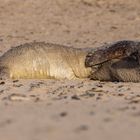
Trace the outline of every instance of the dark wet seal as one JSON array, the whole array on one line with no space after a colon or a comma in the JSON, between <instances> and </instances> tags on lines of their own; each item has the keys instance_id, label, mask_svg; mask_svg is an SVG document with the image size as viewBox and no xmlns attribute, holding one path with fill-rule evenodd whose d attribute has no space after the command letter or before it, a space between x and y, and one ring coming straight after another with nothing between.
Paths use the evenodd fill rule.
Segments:
<instances>
[{"instance_id":1,"label":"dark wet seal","mask_svg":"<svg viewBox=\"0 0 140 140\"><path fill-rule=\"evenodd\" d=\"M72 97L71 95L71 99L76 100L80 100L80 99L77 95L73 95Z\"/></svg>"},{"instance_id":2,"label":"dark wet seal","mask_svg":"<svg viewBox=\"0 0 140 140\"><path fill-rule=\"evenodd\" d=\"M98 64L101 64L108 61L113 60L111 59L122 58L127 57L133 54L138 53L138 52L140 48L140 42L124 40L122 41L118 41L112 44L108 44L104 46L103 46L95 51L94 49L94 51L90 51L86 57L85 63L86 67L89 67L94 66Z\"/></svg>"}]
</instances>

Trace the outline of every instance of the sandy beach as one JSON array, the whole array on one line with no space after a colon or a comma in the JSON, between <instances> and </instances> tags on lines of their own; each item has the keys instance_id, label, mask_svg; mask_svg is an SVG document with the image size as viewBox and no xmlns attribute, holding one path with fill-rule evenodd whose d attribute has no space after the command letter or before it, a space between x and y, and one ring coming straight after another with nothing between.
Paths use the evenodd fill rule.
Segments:
<instances>
[{"instance_id":1,"label":"sandy beach","mask_svg":"<svg viewBox=\"0 0 140 140\"><path fill-rule=\"evenodd\" d=\"M69 80L54 80L46 79L26 80L9 79L5 80L0 80L0 139L3 140L133 140L140 140L140 83L110 82L93 81L89 79ZM93 47L99 47L104 44L107 43L120 40L140 40L140 0L134 0L73 0L0 0L0 56L2 54L12 47L28 42L37 41L43 41L81 48Z\"/></svg>"}]
</instances>

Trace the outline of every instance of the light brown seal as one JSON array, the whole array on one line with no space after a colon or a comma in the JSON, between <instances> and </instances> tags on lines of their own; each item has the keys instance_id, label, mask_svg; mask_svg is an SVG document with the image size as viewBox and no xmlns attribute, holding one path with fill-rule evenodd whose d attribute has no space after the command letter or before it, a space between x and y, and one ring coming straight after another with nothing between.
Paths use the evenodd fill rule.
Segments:
<instances>
[{"instance_id":1,"label":"light brown seal","mask_svg":"<svg viewBox=\"0 0 140 140\"><path fill-rule=\"evenodd\" d=\"M4 78L5 77L16 79L21 79L19 78L26 79L41 79L48 78L63 79L67 78L68 79L85 78L89 76L91 72L91 68L89 67L90 68L85 67L85 58L89 51L89 49L74 48L56 44L41 42L34 42L30 43L26 43L22 45L15 47L12 48L5 53L0 57L0 77Z\"/></svg>"}]
</instances>

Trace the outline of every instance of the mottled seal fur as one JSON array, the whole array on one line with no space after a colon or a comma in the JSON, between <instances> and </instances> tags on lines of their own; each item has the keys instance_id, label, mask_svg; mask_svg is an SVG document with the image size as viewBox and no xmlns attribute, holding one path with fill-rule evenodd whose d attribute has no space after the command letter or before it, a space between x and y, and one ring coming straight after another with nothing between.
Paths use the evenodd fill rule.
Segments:
<instances>
[{"instance_id":1,"label":"mottled seal fur","mask_svg":"<svg viewBox=\"0 0 140 140\"><path fill-rule=\"evenodd\" d=\"M96 80L112 81L116 81L135 82L140 82L140 58L139 60L140 54L140 42L134 41L127 41L123 40L125 41L119 41L112 44L108 44L105 46L100 48L95 51L90 51L88 55L86 57L85 63L87 67L93 67L93 69L95 65L98 65L99 66L96 72L95 70L90 76L90 78Z\"/></svg>"}]
</instances>

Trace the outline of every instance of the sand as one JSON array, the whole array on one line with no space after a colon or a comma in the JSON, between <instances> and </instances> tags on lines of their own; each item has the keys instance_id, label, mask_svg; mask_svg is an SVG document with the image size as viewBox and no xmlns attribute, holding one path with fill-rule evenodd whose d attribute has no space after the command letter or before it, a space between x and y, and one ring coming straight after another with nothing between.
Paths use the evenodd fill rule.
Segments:
<instances>
[{"instance_id":1,"label":"sand","mask_svg":"<svg viewBox=\"0 0 140 140\"><path fill-rule=\"evenodd\" d=\"M70 80L8 80L0 80L0 139L3 140L121 140L139 140L140 134L140 88L139 83L106 82L94 81L88 79ZM140 40L140 0L134 0L73 0L0 0L0 55L10 48L26 42L39 41L49 42L77 47L97 47L109 42L126 39L136 40Z\"/></svg>"}]
</instances>

